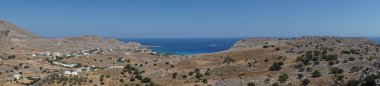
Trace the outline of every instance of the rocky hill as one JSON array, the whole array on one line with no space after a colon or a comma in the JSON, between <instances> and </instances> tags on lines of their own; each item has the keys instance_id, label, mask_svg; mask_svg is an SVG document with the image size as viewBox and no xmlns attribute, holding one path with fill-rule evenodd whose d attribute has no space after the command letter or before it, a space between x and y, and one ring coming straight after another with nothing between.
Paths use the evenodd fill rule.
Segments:
<instances>
[{"instance_id":1,"label":"rocky hill","mask_svg":"<svg viewBox=\"0 0 380 86\"><path fill-rule=\"evenodd\" d=\"M0 34L1 37L8 36L14 38L18 38L31 39L38 38L38 36L37 35L22 29L15 26L11 23L3 20L1 18L0 21L0 32L1 36Z\"/></svg>"},{"instance_id":2,"label":"rocky hill","mask_svg":"<svg viewBox=\"0 0 380 86\"><path fill-rule=\"evenodd\" d=\"M266 86L275 84L292 86L303 85L321 86L332 85L345 85L354 83L366 86L370 86L374 84L375 80L380 78L377 76L379 71L379 46L375 45L375 43L365 38L352 38L344 37L322 36L304 36L306 37L294 38L251 38L240 40L229 50L217 53L198 55L197 58L193 58L189 61L180 62L177 64L183 64L185 63L201 69L211 69L210 76L207 77L212 79L212 85L246 85L249 83L254 83L260 86ZM357 86L355 85L347 85L350 86Z\"/></svg>"},{"instance_id":3,"label":"rocky hill","mask_svg":"<svg viewBox=\"0 0 380 86\"><path fill-rule=\"evenodd\" d=\"M1 50L4 52L33 52L48 51L52 52L61 51L61 52L66 51L76 51L86 49L94 48L115 49L129 49L138 47L142 47L140 44L136 43L133 45L130 44L134 42L129 43L125 43L118 40L112 39L105 39L100 37L94 36L80 36L76 37L56 38L42 38L28 31L19 28L10 23L0 19L0 31L1 35L0 40L1 44L0 45L2 48Z\"/></svg>"}]
</instances>

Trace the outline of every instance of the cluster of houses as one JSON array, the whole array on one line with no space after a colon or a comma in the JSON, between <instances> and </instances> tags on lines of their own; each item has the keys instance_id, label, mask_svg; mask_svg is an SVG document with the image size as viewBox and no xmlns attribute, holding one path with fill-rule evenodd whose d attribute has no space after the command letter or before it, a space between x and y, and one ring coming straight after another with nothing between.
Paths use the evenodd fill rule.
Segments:
<instances>
[{"instance_id":1,"label":"cluster of houses","mask_svg":"<svg viewBox=\"0 0 380 86\"><path fill-rule=\"evenodd\" d=\"M121 69L125 67L123 66L111 66L109 67L105 70L114 69Z\"/></svg>"},{"instance_id":2,"label":"cluster of houses","mask_svg":"<svg viewBox=\"0 0 380 86\"><path fill-rule=\"evenodd\" d=\"M120 50L108 49L109 52L122 51L130 52L145 53L154 54L154 55L158 53L156 52L154 52L150 49L143 47L136 47L134 48L124 49Z\"/></svg>"},{"instance_id":3,"label":"cluster of houses","mask_svg":"<svg viewBox=\"0 0 380 86\"><path fill-rule=\"evenodd\" d=\"M144 53L157 54L157 52L154 52L150 49L143 47L135 47L137 48L126 49L127 51L132 52Z\"/></svg>"},{"instance_id":4,"label":"cluster of houses","mask_svg":"<svg viewBox=\"0 0 380 86\"><path fill-rule=\"evenodd\" d=\"M68 70L69 71L65 71L64 74L67 75L78 75L80 73L78 71Z\"/></svg>"},{"instance_id":5,"label":"cluster of houses","mask_svg":"<svg viewBox=\"0 0 380 86\"><path fill-rule=\"evenodd\" d=\"M81 67L76 70L70 70L64 71L64 74L67 75L78 75L80 72L85 71L96 71L97 70L95 66L93 65L89 67Z\"/></svg>"},{"instance_id":6,"label":"cluster of houses","mask_svg":"<svg viewBox=\"0 0 380 86\"><path fill-rule=\"evenodd\" d=\"M94 54L99 54L104 51L100 48L93 48L95 49L90 49L82 50L78 52L69 52L65 53L57 52L47 52L37 53L33 53L32 56L53 56L53 59L57 59L59 57L69 58L72 57L77 57L89 55ZM147 53L153 54L157 54L157 52L154 52L150 49L143 47L140 47L136 48L126 49L126 51L130 52ZM108 51L113 52L117 51L118 50L108 49Z\"/></svg>"},{"instance_id":7,"label":"cluster of houses","mask_svg":"<svg viewBox=\"0 0 380 86\"><path fill-rule=\"evenodd\" d=\"M76 57L86 55L94 54L98 54L104 51L100 48L95 48L93 49L88 49L77 52L66 52L68 53L54 52L53 53L49 52L35 53L32 54L32 56L50 56L65 57Z\"/></svg>"},{"instance_id":8,"label":"cluster of houses","mask_svg":"<svg viewBox=\"0 0 380 86\"><path fill-rule=\"evenodd\" d=\"M55 60L52 64L65 67L70 68L72 68L78 65L79 64L67 64L56 61Z\"/></svg>"},{"instance_id":9,"label":"cluster of houses","mask_svg":"<svg viewBox=\"0 0 380 86\"><path fill-rule=\"evenodd\" d=\"M99 54L104 51L100 48L94 48L96 49L92 49L82 50L79 54L85 55L94 54Z\"/></svg>"},{"instance_id":10,"label":"cluster of houses","mask_svg":"<svg viewBox=\"0 0 380 86\"><path fill-rule=\"evenodd\" d=\"M22 75L20 74L14 74L16 75L12 75L14 76L7 79L7 80L13 82L11 83L15 83L19 80L22 79Z\"/></svg>"},{"instance_id":11,"label":"cluster of houses","mask_svg":"<svg viewBox=\"0 0 380 86\"><path fill-rule=\"evenodd\" d=\"M49 56L53 55L49 52L44 52L40 53L33 53L32 56Z\"/></svg>"}]
</instances>

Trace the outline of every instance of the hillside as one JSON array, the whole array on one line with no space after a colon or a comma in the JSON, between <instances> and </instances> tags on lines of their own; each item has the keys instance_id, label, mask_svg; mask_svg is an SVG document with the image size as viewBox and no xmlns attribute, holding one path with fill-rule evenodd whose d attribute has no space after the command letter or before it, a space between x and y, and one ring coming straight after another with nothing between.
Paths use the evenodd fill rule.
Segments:
<instances>
[{"instance_id":1,"label":"hillside","mask_svg":"<svg viewBox=\"0 0 380 86\"><path fill-rule=\"evenodd\" d=\"M202 81L206 80L208 84L218 86L218 85L237 86L246 85L249 83L254 83L257 85L262 86L271 85L275 83L292 86L302 85L302 81L306 80L310 81L309 85L315 86L322 85L345 85L349 82L354 82L351 80L356 80L363 83L362 84L374 84L372 83L365 83L363 82L365 77L372 74L377 75L378 71L379 46L377 46L370 40L363 38L355 38L333 37L328 36L322 37L317 36L312 37L291 38L287 39L283 38L250 38L239 41L229 50L216 53L202 54L192 56L180 57L183 59L169 62L175 64L175 68L168 70L169 75L167 75L165 80L161 80L158 82L173 82L166 85L194 85L194 83L202 85ZM190 76L190 78L181 78L171 79L170 73L177 73L178 77L184 76L199 69L202 76L198 80L196 76ZM285 79L280 79L279 77L286 74L288 77Z\"/></svg>"},{"instance_id":2,"label":"hillside","mask_svg":"<svg viewBox=\"0 0 380 86\"><path fill-rule=\"evenodd\" d=\"M0 29L1 37L6 36L8 36L14 38L22 38L29 39L38 38L38 36L37 35L22 29L15 26L11 23L3 20L1 18L0 20Z\"/></svg>"}]
</instances>

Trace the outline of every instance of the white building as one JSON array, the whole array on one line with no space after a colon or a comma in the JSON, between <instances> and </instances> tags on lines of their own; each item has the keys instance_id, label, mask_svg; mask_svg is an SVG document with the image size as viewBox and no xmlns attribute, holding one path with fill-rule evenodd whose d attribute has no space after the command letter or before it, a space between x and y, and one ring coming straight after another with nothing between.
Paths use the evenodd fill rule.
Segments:
<instances>
[{"instance_id":1,"label":"white building","mask_svg":"<svg viewBox=\"0 0 380 86\"><path fill-rule=\"evenodd\" d=\"M65 67L71 68L76 66L78 64L66 64L58 62L53 62L53 64Z\"/></svg>"},{"instance_id":2,"label":"white building","mask_svg":"<svg viewBox=\"0 0 380 86\"><path fill-rule=\"evenodd\" d=\"M90 66L92 67L81 67L77 69L78 72L85 71L94 71L95 70L95 66Z\"/></svg>"},{"instance_id":3,"label":"white building","mask_svg":"<svg viewBox=\"0 0 380 86\"><path fill-rule=\"evenodd\" d=\"M59 56L59 57L63 55L59 52L53 52L53 56Z\"/></svg>"},{"instance_id":4,"label":"white building","mask_svg":"<svg viewBox=\"0 0 380 86\"><path fill-rule=\"evenodd\" d=\"M124 68L124 66L110 66L112 67L108 67L111 68Z\"/></svg>"},{"instance_id":5,"label":"white building","mask_svg":"<svg viewBox=\"0 0 380 86\"><path fill-rule=\"evenodd\" d=\"M21 76L23 75L19 74L15 74L13 78L13 79L17 79L17 80L21 79Z\"/></svg>"},{"instance_id":6,"label":"white building","mask_svg":"<svg viewBox=\"0 0 380 86\"><path fill-rule=\"evenodd\" d=\"M64 74L67 75L78 75L78 72L76 71L65 71Z\"/></svg>"}]
</instances>

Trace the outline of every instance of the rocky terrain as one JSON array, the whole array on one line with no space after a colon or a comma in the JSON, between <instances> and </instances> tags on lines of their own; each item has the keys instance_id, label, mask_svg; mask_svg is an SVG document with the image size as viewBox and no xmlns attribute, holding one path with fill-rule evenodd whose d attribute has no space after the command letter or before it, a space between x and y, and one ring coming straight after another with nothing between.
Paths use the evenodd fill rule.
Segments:
<instances>
[{"instance_id":1,"label":"rocky terrain","mask_svg":"<svg viewBox=\"0 0 380 86\"><path fill-rule=\"evenodd\" d=\"M114 39L105 39L94 36L87 36L60 38L42 38L24 30L18 28L7 22L1 20L0 25L1 37L0 83L5 86L21 85L64 86L80 85L89 86L171 86L298 86L302 85L317 86L372 86L380 83L380 75L378 75L380 66L379 55L379 46L372 41L365 38L356 38L325 36L307 36L296 38L251 38L243 39L235 43L229 50L213 53L198 54L185 56L157 54L146 48L141 44L132 42L128 43L124 43Z\"/></svg>"}]
</instances>

